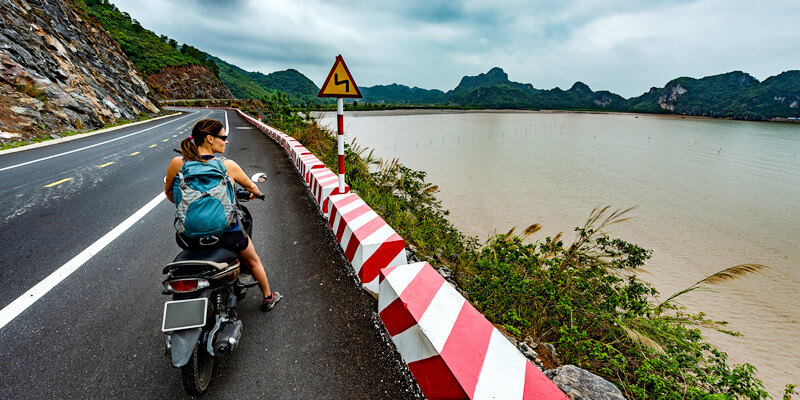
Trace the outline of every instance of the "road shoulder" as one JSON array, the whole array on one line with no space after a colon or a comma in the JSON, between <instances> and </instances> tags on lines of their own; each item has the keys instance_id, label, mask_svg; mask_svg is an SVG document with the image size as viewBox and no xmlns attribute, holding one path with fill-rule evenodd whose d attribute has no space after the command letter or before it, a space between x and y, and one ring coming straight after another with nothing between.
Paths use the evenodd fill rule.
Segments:
<instances>
[{"instance_id":1,"label":"road shoulder","mask_svg":"<svg viewBox=\"0 0 800 400\"><path fill-rule=\"evenodd\" d=\"M115 126L84 133L77 134L69 136L21 146L14 148L4 150L0 150L0 155L10 154L27 150L49 146L74 140L88 137L142 124L172 117L180 116L184 114L184 112L178 112L176 113L144 120Z\"/></svg>"}]
</instances>

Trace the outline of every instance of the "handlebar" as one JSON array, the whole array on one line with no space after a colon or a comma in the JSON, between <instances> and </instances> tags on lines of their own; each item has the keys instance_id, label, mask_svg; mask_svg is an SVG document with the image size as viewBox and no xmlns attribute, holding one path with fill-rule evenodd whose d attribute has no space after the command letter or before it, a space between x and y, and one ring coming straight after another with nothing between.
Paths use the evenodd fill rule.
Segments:
<instances>
[{"instance_id":1,"label":"handlebar","mask_svg":"<svg viewBox=\"0 0 800 400\"><path fill-rule=\"evenodd\" d=\"M237 187L235 190L236 199L241 202L245 202L250 200L251 198L250 197L251 193L245 189ZM255 197L255 198L263 200L265 200L265 195L263 194L260 196Z\"/></svg>"}]
</instances>

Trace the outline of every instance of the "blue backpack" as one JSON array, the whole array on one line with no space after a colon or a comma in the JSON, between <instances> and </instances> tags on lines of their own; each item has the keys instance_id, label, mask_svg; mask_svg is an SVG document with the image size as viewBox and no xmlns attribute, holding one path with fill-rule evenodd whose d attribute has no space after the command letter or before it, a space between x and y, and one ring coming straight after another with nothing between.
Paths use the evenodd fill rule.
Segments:
<instances>
[{"instance_id":1,"label":"blue backpack","mask_svg":"<svg viewBox=\"0 0 800 400\"><path fill-rule=\"evenodd\" d=\"M175 226L178 232L190 238L218 237L237 221L237 215L234 209L234 191L233 186L227 174L227 170L223 163L224 158L214 158L205 162L197 161L186 161L178 173L173 189L173 196L176 206Z\"/></svg>"}]
</instances>

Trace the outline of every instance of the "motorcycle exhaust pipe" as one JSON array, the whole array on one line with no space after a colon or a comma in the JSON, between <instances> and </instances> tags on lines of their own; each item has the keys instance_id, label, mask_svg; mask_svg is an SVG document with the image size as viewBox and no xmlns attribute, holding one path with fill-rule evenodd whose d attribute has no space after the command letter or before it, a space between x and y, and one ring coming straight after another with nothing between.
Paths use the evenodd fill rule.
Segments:
<instances>
[{"instance_id":1,"label":"motorcycle exhaust pipe","mask_svg":"<svg viewBox=\"0 0 800 400\"><path fill-rule=\"evenodd\" d=\"M224 324L216 336L216 339L213 347L215 355L220 356L226 355L232 352L238 345L241 335L242 321L237 320Z\"/></svg>"}]
</instances>

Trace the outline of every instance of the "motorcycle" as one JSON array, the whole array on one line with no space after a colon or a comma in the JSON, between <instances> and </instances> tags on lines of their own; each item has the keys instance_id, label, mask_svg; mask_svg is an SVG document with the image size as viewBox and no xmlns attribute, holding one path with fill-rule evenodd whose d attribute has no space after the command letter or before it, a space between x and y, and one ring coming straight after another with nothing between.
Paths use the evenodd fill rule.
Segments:
<instances>
[{"instance_id":1,"label":"motorcycle","mask_svg":"<svg viewBox=\"0 0 800 400\"><path fill-rule=\"evenodd\" d=\"M199 395L208 388L212 374L214 358L228 355L238 347L242 331L242 322L238 317L237 304L244 299L247 289L257 284L250 275L240 271L238 254L223 248L205 248L184 250L170 263L164 267L163 272L167 276L163 283L164 289L163 294L172 296L172 300L165 303L162 322L162 331L167 335L165 356L171 357L172 366L180 369L183 387L189 395ZM235 205L240 211L240 222L247 235L252 238L252 217L248 209L240 203L250 201L250 192L237 186L235 190ZM259 173L250 177L253 182L264 182L267 174ZM265 200L263 195L257 198Z\"/></svg>"}]
</instances>

